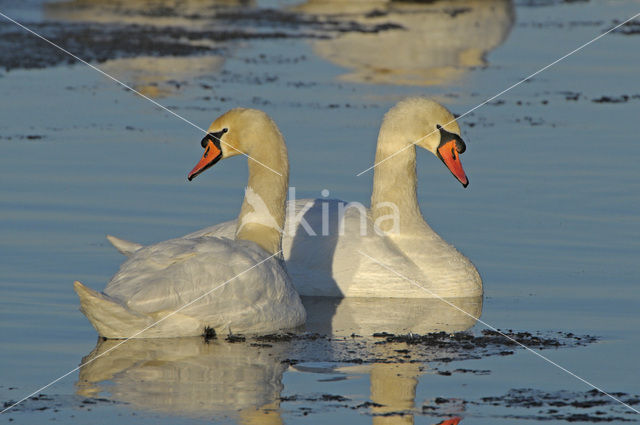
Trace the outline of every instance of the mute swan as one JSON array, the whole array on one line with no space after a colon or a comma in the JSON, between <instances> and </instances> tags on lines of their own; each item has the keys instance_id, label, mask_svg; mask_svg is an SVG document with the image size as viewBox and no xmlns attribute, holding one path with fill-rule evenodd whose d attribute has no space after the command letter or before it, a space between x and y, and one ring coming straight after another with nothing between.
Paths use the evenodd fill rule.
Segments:
<instances>
[{"instance_id":1,"label":"mute swan","mask_svg":"<svg viewBox=\"0 0 640 425\"><path fill-rule=\"evenodd\" d=\"M145 338L201 335L207 326L218 332L265 333L297 327L305 322L306 312L282 263L281 244L281 229L284 223L285 203L289 172L287 154L283 138L274 122L264 112L248 109L233 109L212 122L208 135L200 142L205 149L203 157L189 175L189 181L218 161L244 152L257 161L249 160L249 181L238 219L239 227L234 239L212 235L173 239L146 247L121 242L119 249L129 257L101 294L75 281L74 287L80 298L81 309L101 336L111 338ZM255 211L250 201L257 196L263 201L261 211ZM201 299L180 309L203 294Z\"/></svg>"},{"instance_id":2,"label":"mute swan","mask_svg":"<svg viewBox=\"0 0 640 425\"><path fill-rule=\"evenodd\" d=\"M388 111L384 118L379 132L375 161L373 188L370 210L364 210L340 200L320 199L304 199L288 203L283 244L283 251L287 269L299 293L304 296L428 298L439 297L473 297L482 295L482 281L474 265L463 255L439 236L424 220L417 201L416 153L414 144L429 151L442 160L455 177L466 187L468 180L460 162L459 154L467 148L460 136L460 129L452 114L440 104L427 98L416 97L403 100ZM217 235L231 237L237 226L233 220L190 233L186 238ZM126 251L129 242L109 237L117 249ZM401 276L413 279L421 288L409 282ZM329 225L325 236L321 230L328 221ZM380 265L378 261L391 268L394 272ZM394 222L391 218L395 215L399 218Z\"/></svg>"}]
</instances>

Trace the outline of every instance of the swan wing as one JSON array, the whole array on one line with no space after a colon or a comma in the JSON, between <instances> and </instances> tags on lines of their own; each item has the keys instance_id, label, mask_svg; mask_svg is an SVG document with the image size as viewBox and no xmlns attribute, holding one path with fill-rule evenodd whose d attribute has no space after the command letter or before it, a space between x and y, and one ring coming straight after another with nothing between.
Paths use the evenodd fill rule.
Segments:
<instances>
[{"instance_id":1,"label":"swan wing","mask_svg":"<svg viewBox=\"0 0 640 425\"><path fill-rule=\"evenodd\" d=\"M105 294L135 312L150 315L157 315L161 312L179 310L180 314L196 318L204 325L222 332L227 329L237 332L248 331L255 332L270 331L297 326L304 322L305 312L288 276L278 259L269 255L255 243L248 241L237 241L224 238L204 237L174 239L140 249L124 263L105 289Z\"/></svg>"}]
</instances>

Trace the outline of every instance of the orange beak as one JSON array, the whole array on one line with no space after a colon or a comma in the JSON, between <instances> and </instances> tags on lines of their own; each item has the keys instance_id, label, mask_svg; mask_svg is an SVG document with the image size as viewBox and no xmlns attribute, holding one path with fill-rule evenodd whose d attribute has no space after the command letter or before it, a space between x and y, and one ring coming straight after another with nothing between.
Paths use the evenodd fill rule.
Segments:
<instances>
[{"instance_id":1,"label":"orange beak","mask_svg":"<svg viewBox=\"0 0 640 425\"><path fill-rule=\"evenodd\" d=\"M459 154L457 147L456 140L452 140L443 144L437 149L438 156L457 179L465 188L468 186L469 182L461 163Z\"/></svg>"},{"instance_id":2,"label":"orange beak","mask_svg":"<svg viewBox=\"0 0 640 425\"><path fill-rule=\"evenodd\" d=\"M198 175L219 161L222 157L222 151L220 147L219 141L205 138L206 142L203 139L203 144L205 151L201 159L191 171L188 176L188 180L190 181Z\"/></svg>"}]
</instances>

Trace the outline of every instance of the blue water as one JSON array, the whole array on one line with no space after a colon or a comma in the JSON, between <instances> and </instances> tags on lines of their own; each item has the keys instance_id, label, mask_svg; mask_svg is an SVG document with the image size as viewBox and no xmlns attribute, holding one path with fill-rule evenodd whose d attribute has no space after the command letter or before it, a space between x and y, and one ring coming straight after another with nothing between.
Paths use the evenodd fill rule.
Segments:
<instances>
[{"instance_id":1,"label":"blue water","mask_svg":"<svg viewBox=\"0 0 640 425\"><path fill-rule=\"evenodd\" d=\"M485 290L482 320L498 328L597 335L599 342L585 346L543 351L546 356L606 391L640 394L637 358L640 297L637 288L640 239L637 124L640 101L638 35L610 34L509 92L460 120L468 151L461 157L471 185L463 190L435 158L423 153L418 156L419 200L429 224L475 263L483 278ZM1 400L18 400L79 365L96 345L96 333L79 310L72 283L75 279L101 290L123 259L103 237L109 233L146 245L236 217L246 179L246 166L240 158L223 163L190 184L185 177L201 153L200 132L81 64L28 70L0 71L0 339ZM317 197L324 188L337 198L368 203L372 174L355 175L372 165L379 122L387 109L406 95L432 95L459 115L598 35L614 23L640 12L638 1L566 2L496 2L500 9L483 17L480 34L465 25L429 31L416 25L401 4L384 18L409 28L390 41L384 33L335 35L327 39L236 40L218 57L176 58L155 69L123 58L98 65L134 87L159 87L155 99L204 129L217 115L234 106L260 107L273 117L285 136L290 156L291 180L298 197ZM438 397L469 400L503 395L513 388L584 392L592 388L525 351L451 363L423 362L420 374L412 364L355 364L321 356L299 357L296 364L280 363L292 348L285 343L262 349L219 341L207 347L191 342L179 354L168 348L121 347L123 363L111 374L95 375L98 393L85 393L77 371L44 391L53 402L33 401L0 416L4 423L48 423L53 417L64 423L111 423L115 420L143 423L382 423L436 423L445 418L420 410ZM86 2L89 14L52 13L52 5L34 1L21 4L0 2L0 10L31 23L49 20L109 19L100 2ZM451 406L449 413L463 417L462 423L489 424L536 421L508 415L534 415L538 410L460 404ZM354 408L372 397L374 381L389 387L388 402L406 415L376 416L375 408ZM449 61L428 42L454 37L474 45ZM491 370L488 374L437 375L429 370L460 368ZM622 406L603 406L607 414L638 422L639 416ZM630 95L623 103L595 103L594 98ZM260 2L249 7L287 8L298 3ZM80 407L88 394L110 400ZM350 401L319 401L323 394L342 395ZM412 52L409 60L387 49L389 45ZM396 367L403 380L379 378ZM154 17L137 18L133 14L127 19L153 25ZM412 401L395 401L393 387ZM476 2L460 1L455 8L476 7ZM343 19L363 20L364 10ZM567 100L565 92L580 93L578 100ZM228 392L243 399L222 398ZM383 2L372 9L386 10Z\"/></svg>"}]
</instances>

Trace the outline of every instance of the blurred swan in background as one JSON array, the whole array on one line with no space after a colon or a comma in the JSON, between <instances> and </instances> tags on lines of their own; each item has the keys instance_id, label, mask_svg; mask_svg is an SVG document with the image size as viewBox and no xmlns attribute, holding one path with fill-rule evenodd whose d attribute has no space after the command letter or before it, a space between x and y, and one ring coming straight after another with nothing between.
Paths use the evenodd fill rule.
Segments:
<instances>
[{"instance_id":1,"label":"blurred swan in background","mask_svg":"<svg viewBox=\"0 0 640 425\"><path fill-rule=\"evenodd\" d=\"M292 9L298 12L360 24L371 30L365 31L347 31L333 38L312 41L313 53L351 71L340 77L345 81L364 83L404 85L446 85L460 79L471 68L487 66L486 55L505 41L515 21L514 7L511 0L441 0L420 2L412 1L388 1L310 0ZM391 23L398 28L384 28Z\"/></svg>"},{"instance_id":2,"label":"blurred swan in background","mask_svg":"<svg viewBox=\"0 0 640 425\"><path fill-rule=\"evenodd\" d=\"M201 335L207 327L217 332L266 333L298 327L305 322L305 311L282 262L281 245L289 171L287 152L283 137L275 124L263 111L237 108L225 113L211 124L208 134L201 143L206 152L188 176L190 180L219 161L246 152L253 160L249 160L249 180L234 237L205 236L177 238L145 247L121 243L118 249L130 256L100 294L76 281L74 287L80 298L81 309L101 336L109 338L143 338L189 336ZM254 208L256 198L260 199L264 208L258 212Z\"/></svg>"},{"instance_id":3,"label":"blurred swan in background","mask_svg":"<svg viewBox=\"0 0 640 425\"><path fill-rule=\"evenodd\" d=\"M486 55L504 42L511 30L516 16L512 0L440 0L424 2L406 1L392 1L310 0L287 10L294 13L310 15L338 26L343 23L344 29L325 32L330 37L310 41L316 55L350 71L340 78L345 81L364 83L426 86L451 84L461 79L469 69L487 66ZM178 0L70 0L44 4L44 14L48 19L72 22L139 26L138 32L144 36L146 27L160 29L144 39L148 49L154 45L148 40L171 41L184 43L191 48L228 46L229 40L216 41L206 37L190 40L186 33L180 38L164 37L162 28L202 31L238 30L233 22L215 18L221 10L238 10L240 14L257 6L254 1L230 0L226 1ZM176 92L181 82L214 73L221 69L225 60L224 55L213 54L210 50L205 56L161 58L185 53L170 52L156 55L147 51L145 58L119 58L106 61L106 71L130 82L135 89L150 97L164 97ZM277 27L277 20L270 25Z\"/></svg>"}]
</instances>

